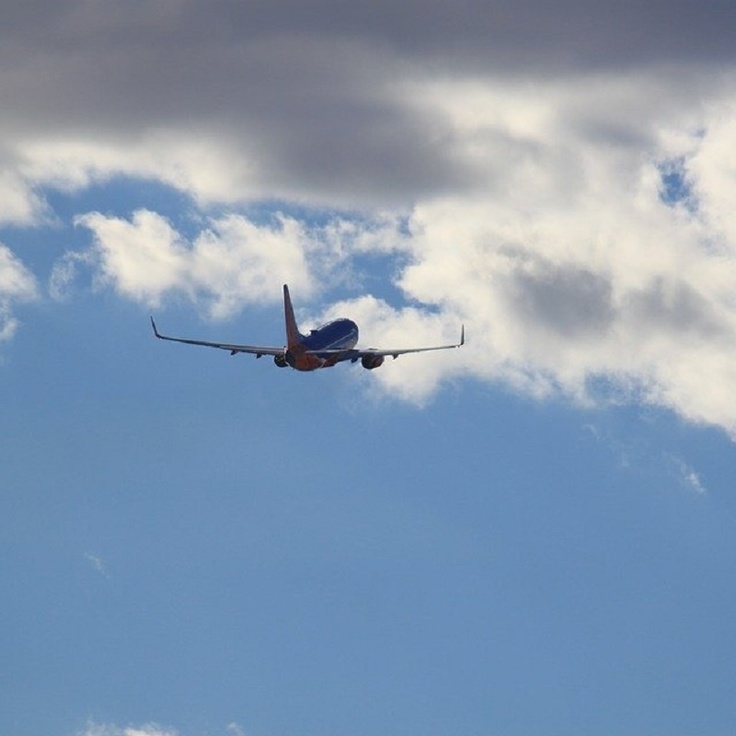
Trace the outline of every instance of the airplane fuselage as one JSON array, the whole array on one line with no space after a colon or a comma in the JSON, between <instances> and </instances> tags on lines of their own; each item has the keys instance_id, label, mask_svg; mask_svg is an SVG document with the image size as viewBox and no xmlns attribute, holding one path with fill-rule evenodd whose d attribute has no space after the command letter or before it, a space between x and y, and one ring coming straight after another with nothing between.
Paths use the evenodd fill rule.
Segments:
<instances>
[{"instance_id":1,"label":"airplane fuselage","mask_svg":"<svg viewBox=\"0 0 736 736\"><path fill-rule=\"evenodd\" d=\"M285 363L293 368L302 371L311 371L319 368L330 367L341 361L352 359L352 351L358 341L359 333L357 324L350 319L342 318L330 322L311 331L306 335L299 334L297 345L289 346L284 356ZM321 351L329 351L322 354Z\"/></svg>"}]
</instances>

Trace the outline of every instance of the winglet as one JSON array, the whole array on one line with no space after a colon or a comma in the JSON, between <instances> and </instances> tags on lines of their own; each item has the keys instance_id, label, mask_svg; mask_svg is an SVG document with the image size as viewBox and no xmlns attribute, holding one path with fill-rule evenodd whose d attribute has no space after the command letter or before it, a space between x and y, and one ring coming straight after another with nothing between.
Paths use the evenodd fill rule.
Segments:
<instances>
[{"instance_id":1,"label":"winglet","mask_svg":"<svg viewBox=\"0 0 736 736\"><path fill-rule=\"evenodd\" d=\"M460 342L458 346L463 346L465 343L465 328L464 323L461 328L461 338Z\"/></svg>"},{"instance_id":2,"label":"winglet","mask_svg":"<svg viewBox=\"0 0 736 736\"><path fill-rule=\"evenodd\" d=\"M154 334L157 338L161 338L162 337L160 333L158 331L153 316L150 317L150 318Z\"/></svg>"}]
</instances>

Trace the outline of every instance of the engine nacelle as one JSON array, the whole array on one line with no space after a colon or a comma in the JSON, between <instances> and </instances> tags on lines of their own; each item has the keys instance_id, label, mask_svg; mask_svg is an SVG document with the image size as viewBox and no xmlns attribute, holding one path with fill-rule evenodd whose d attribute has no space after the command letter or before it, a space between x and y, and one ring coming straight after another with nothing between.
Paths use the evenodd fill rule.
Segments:
<instances>
[{"instance_id":1,"label":"engine nacelle","mask_svg":"<svg viewBox=\"0 0 736 736\"><path fill-rule=\"evenodd\" d=\"M361 363L363 367L368 370L372 370L381 366L384 362L384 356L380 355L366 355L361 358Z\"/></svg>"},{"instance_id":2,"label":"engine nacelle","mask_svg":"<svg viewBox=\"0 0 736 736\"><path fill-rule=\"evenodd\" d=\"M278 355L278 354L274 356L274 361L275 365L281 368L287 367L288 365L287 361L284 355Z\"/></svg>"}]
</instances>

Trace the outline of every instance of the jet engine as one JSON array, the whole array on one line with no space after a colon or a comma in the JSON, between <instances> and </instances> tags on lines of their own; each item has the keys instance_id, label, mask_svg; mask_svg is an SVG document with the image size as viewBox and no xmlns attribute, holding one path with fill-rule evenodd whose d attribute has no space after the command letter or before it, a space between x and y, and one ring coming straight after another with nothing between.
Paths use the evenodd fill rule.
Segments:
<instances>
[{"instance_id":1,"label":"jet engine","mask_svg":"<svg viewBox=\"0 0 736 736\"><path fill-rule=\"evenodd\" d=\"M380 355L364 355L361 359L361 363L364 369L372 370L381 366L384 362L384 356Z\"/></svg>"},{"instance_id":2,"label":"jet engine","mask_svg":"<svg viewBox=\"0 0 736 736\"><path fill-rule=\"evenodd\" d=\"M281 354L274 355L274 361L275 365L281 368L287 367L288 365L285 355Z\"/></svg>"}]
</instances>

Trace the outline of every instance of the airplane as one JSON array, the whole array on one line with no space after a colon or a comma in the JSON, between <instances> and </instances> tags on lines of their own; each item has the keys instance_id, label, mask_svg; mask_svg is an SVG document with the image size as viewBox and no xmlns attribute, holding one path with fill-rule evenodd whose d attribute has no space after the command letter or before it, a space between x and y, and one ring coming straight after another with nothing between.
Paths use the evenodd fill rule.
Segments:
<instances>
[{"instance_id":1,"label":"airplane","mask_svg":"<svg viewBox=\"0 0 736 736\"><path fill-rule=\"evenodd\" d=\"M341 362L348 361L355 363L359 360L365 369L372 370L382 365L388 355L396 359L399 355L457 348L465 344L464 324L461 329L460 341L456 344L400 349L357 349L359 330L355 322L345 318L336 319L312 330L306 335L299 331L293 309L288 287L284 284L283 289L286 336L286 345L282 347L256 346L224 343L167 336L159 332L152 316L151 321L155 337L164 340L211 347L229 351L231 355L242 353L254 354L258 359L266 355L273 356L275 365L282 368L288 366L299 371L312 371L317 369L331 367Z\"/></svg>"}]
</instances>

